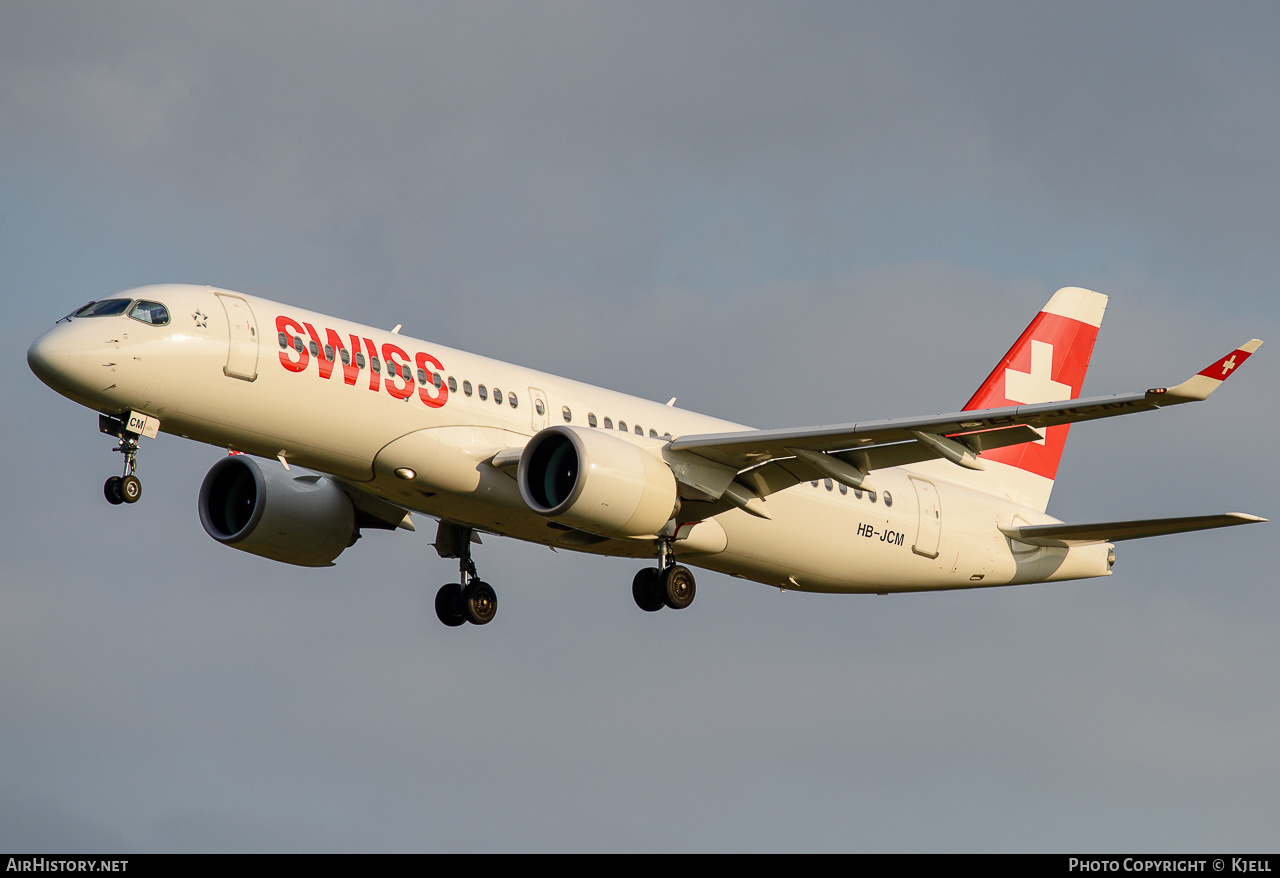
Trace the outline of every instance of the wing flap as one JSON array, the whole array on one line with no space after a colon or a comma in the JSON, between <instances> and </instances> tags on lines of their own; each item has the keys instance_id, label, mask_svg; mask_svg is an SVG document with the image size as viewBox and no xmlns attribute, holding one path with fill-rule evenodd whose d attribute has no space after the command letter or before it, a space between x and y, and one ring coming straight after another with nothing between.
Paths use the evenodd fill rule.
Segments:
<instances>
[{"instance_id":1,"label":"wing flap","mask_svg":"<svg viewBox=\"0 0 1280 878\"><path fill-rule=\"evenodd\" d=\"M830 477L830 473L816 467L797 456L779 458L742 471L736 476L736 480L746 485L761 498L801 483ZM865 473L880 469L902 466L942 457L936 449L919 442L906 442L862 448L855 451L833 452L826 455ZM1007 445L1035 441L1043 437L1040 433L1029 427L1020 426L1011 428L959 435L950 438L967 446L976 453ZM869 479L859 485L868 490L876 490L873 480Z\"/></svg>"},{"instance_id":2,"label":"wing flap","mask_svg":"<svg viewBox=\"0 0 1280 878\"><path fill-rule=\"evenodd\" d=\"M1262 522L1268 520L1254 515L1239 512L1213 515L1075 524L1059 524L1001 527L1001 532L1013 539L1033 545L1055 547L1064 547L1135 539Z\"/></svg>"},{"instance_id":3,"label":"wing flap","mask_svg":"<svg viewBox=\"0 0 1280 878\"><path fill-rule=\"evenodd\" d=\"M1014 427L1038 428L1153 409L1190 400L1169 397L1167 402L1154 402L1146 393L944 414L925 417L896 419L838 425L683 436L672 441L670 448L675 451L689 451L719 463L744 468L776 458L791 456L785 449L790 446L820 452L855 451L861 448L916 440L911 431L947 436Z\"/></svg>"}]
</instances>

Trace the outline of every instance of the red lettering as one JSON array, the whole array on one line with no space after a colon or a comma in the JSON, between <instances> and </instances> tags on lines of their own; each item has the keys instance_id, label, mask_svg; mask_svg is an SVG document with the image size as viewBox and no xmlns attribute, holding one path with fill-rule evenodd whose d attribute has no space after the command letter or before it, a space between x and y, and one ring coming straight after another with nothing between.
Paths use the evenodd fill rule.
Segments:
<instances>
[{"instance_id":1,"label":"red lettering","mask_svg":"<svg viewBox=\"0 0 1280 878\"><path fill-rule=\"evenodd\" d=\"M344 360L341 355L344 350L339 335L332 330L326 330L328 334L328 339L338 357L343 363L343 375L346 385L355 386L359 376L359 365L355 357L360 348L359 338L355 335L350 335L351 347L349 354Z\"/></svg>"},{"instance_id":2,"label":"red lettering","mask_svg":"<svg viewBox=\"0 0 1280 878\"><path fill-rule=\"evenodd\" d=\"M448 387L443 384L438 388L434 384L434 373L444 368L436 358L428 354L419 352L416 356L416 362L417 368L426 372L430 378L427 383L419 388L419 397L428 407L437 408L443 406L447 400L449 393Z\"/></svg>"},{"instance_id":3,"label":"red lettering","mask_svg":"<svg viewBox=\"0 0 1280 878\"><path fill-rule=\"evenodd\" d=\"M364 338L363 340L370 359L370 380L369 389L376 392L380 389L380 371L378 366L379 362L376 346L372 340L368 338Z\"/></svg>"},{"instance_id":4,"label":"red lettering","mask_svg":"<svg viewBox=\"0 0 1280 878\"><path fill-rule=\"evenodd\" d=\"M443 382L436 387L435 380L444 367L439 360L430 354L419 352L413 357L397 345L389 342L382 345L380 358L378 348L372 339L350 334L350 350L345 346L339 333L329 328L324 329L328 350L313 325L281 315L276 318L276 328L284 337L286 346L279 353L280 362L287 370L295 373L305 371L311 359L316 359L319 378L330 379L336 362L342 361L343 381L350 386L356 386L360 371L361 342L368 355L370 371L369 389L377 393L384 385L389 394L400 400L408 400L418 383L411 371L414 367L428 376L426 383L418 388L419 399L428 407L439 408L447 401L450 392ZM304 332L308 334L317 353L301 342ZM384 383L381 374L381 363L386 363L388 375Z\"/></svg>"},{"instance_id":5,"label":"red lettering","mask_svg":"<svg viewBox=\"0 0 1280 878\"><path fill-rule=\"evenodd\" d=\"M323 344L320 340L318 333L310 323L303 323L316 346L317 354L316 358L320 377L325 379L329 378L332 372L333 365L333 361L326 356Z\"/></svg>"},{"instance_id":6,"label":"red lettering","mask_svg":"<svg viewBox=\"0 0 1280 878\"><path fill-rule=\"evenodd\" d=\"M320 377L327 379L331 376L335 363L341 361L344 381L347 385L355 386L359 375L359 365L351 354L345 359L341 356L346 350L338 333L326 327L327 345L333 352L331 359L320 339L318 332L307 322L305 327L321 353L317 356ZM359 338L353 335L350 337L354 351L359 351Z\"/></svg>"},{"instance_id":7,"label":"red lettering","mask_svg":"<svg viewBox=\"0 0 1280 878\"><path fill-rule=\"evenodd\" d=\"M401 400L407 399L412 393L413 380L409 373L409 355L396 345L386 342L382 347L383 359L387 363L389 376L385 382L385 387L392 396ZM403 380L403 385L396 384L390 376L392 373Z\"/></svg>"},{"instance_id":8,"label":"red lettering","mask_svg":"<svg viewBox=\"0 0 1280 878\"><path fill-rule=\"evenodd\" d=\"M276 318L277 332L285 335L287 347L279 352L279 358L282 365L288 370L294 372L300 372L305 370L308 363L309 355L304 345L300 351L294 347L295 339L300 337L303 331L303 327L289 318L281 315ZM295 360L291 357L293 353L297 353L299 358Z\"/></svg>"}]
</instances>

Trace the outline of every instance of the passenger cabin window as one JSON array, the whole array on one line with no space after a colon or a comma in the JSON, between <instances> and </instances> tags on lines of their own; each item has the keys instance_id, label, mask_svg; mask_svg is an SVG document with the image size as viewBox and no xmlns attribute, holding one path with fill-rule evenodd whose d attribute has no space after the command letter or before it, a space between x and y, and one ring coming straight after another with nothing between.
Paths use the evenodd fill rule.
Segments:
<instances>
[{"instance_id":1,"label":"passenger cabin window","mask_svg":"<svg viewBox=\"0 0 1280 878\"><path fill-rule=\"evenodd\" d=\"M500 389L494 388L493 393L493 397L496 404L501 405L503 401L503 394Z\"/></svg>"},{"instance_id":2,"label":"passenger cabin window","mask_svg":"<svg viewBox=\"0 0 1280 878\"><path fill-rule=\"evenodd\" d=\"M886 506L892 506L893 504L892 495L887 491L883 491L883 500Z\"/></svg>"},{"instance_id":3,"label":"passenger cabin window","mask_svg":"<svg viewBox=\"0 0 1280 878\"><path fill-rule=\"evenodd\" d=\"M634 433L639 436L643 436L644 434L643 428L637 424L634 428Z\"/></svg>"},{"instance_id":4,"label":"passenger cabin window","mask_svg":"<svg viewBox=\"0 0 1280 878\"><path fill-rule=\"evenodd\" d=\"M613 430L613 424L611 418L605 417L603 420L603 425L605 429Z\"/></svg>"},{"instance_id":5,"label":"passenger cabin window","mask_svg":"<svg viewBox=\"0 0 1280 878\"><path fill-rule=\"evenodd\" d=\"M487 400L488 396L488 392L485 385L481 384L482 385L478 385L477 392L478 396L480 400Z\"/></svg>"},{"instance_id":6,"label":"passenger cabin window","mask_svg":"<svg viewBox=\"0 0 1280 878\"><path fill-rule=\"evenodd\" d=\"M562 415L566 423L572 422L572 416L571 409L567 405L562 407Z\"/></svg>"},{"instance_id":7,"label":"passenger cabin window","mask_svg":"<svg viewBox=\"0 0 1280 878\"><path fill-rule=\"evenodd\" d=\"M355 355L356 363L358 368L361 369L365 368L366 364L366 360L363 353L357 351Z\"/></svg>"},{"instance_id":8,"label":"passenger cabin window","mask_svg":"<svg viewBox=\"0 0 1280 878\"><path fill-rule=\"evenodd\" d=\"M449 389L451 393L456 393L458 389L456 379L452 376L448 376L447 382Z\"/></svg>"},{"instance_id":9,"label":"passenger cabin window","mask_svg":"<svg viewBox=\"0 0 1280 878\"><path fill-rule=\"evenodd\" d=\"M657 431L651 428L649 431L649 438L658 438Z\"/></svg>"},{"instance_id":10,"label":"passenger cabin window","mask_svg":"<svg viewBox=\"0 0 1280 878\"><path fill-rule=\"evenodd\" d=\"M518 407L518 401L517 397L515 393L508 393L508 402L510 407L514 409Z\"/></svg>"},{"instance_id":11,"label":"passenger cabin window","mask_svg":"<svg viewBox=\"0 0 1280 878\"><path fill-rule=\"evenodd\" d=\"M351 364L351 356L349 351L344 348L339 348L340 357L344 366Z\"/></svg>"},{"instance_id":12,"label":"passenger cabin window","mask_svg":"<svg viewBox=\"0 0 1280 878\"><path fill-rule=\"evenodd\" d=\"M597 427L597 420L596 416L594 412L589 412L587 418L588 416L588 423L590 427Z\"/></svg>"},{"instance_id":13,"label":"passenger cabin window","mask_svg":"<svg viewBox=\"0 0 1280 878\"><path fill-rule=\"evenodd\" d=\"M443 377L437 372L433 372L431 378L432 385L437 389L441 388L444 382Z\"/></svg>"},{"instance_id":14,"label":"passenger cabin window","mask_svg":"<svg viewBox=\"0 0 1280 878\"><path fill-rule=\"evenodd\" d=\"M545 407L543 401L540 399L535 399L535 408L538 415L542 415L545 414Z\"/></svg>"},{"instance_id":15,"label":"passenger cabin window","mask_svg":"<svg viewBox=\"0 0 1280 878\"><path fill-rule=\"evenodd\" d=\"M463 392L465 396L470 397L472 394L472 386L470 380L463 380Z\"/></svg>"}]
</instances>

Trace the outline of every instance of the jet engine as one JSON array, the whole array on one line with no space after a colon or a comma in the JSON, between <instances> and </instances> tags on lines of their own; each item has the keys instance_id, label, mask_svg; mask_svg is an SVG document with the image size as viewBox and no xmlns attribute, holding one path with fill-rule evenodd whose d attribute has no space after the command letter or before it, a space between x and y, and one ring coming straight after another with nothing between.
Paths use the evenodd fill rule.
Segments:
<instances>
[{"instance_id":1,"label":"jet engine","mask_svg":"<svg viewBox=\"0 0 1280 878\"><path fill-rule=\"evenodd\" d=\"M248 456L234 455L215 463L202 482L198 502L199 516L207 534L227 546L275 560L306 567L333 566L333 560L359 537L353 501L334 480L324 476L263 466Z\"/></svg>"},{"instance_id":2,"label":"jet engine","mask_svg":"<svg viewBox=\"0 0 1280 878\"><path fill-rule=\"evenodd\" d=\"M657 533L671 518L679 505L675 478L667 464L637 445L603 431L569 426L555 426L540 431L525 446L519 463L518 482L522 498L531 509L551 520L596 534L615 537L642 536Z\"/></svg>"}]
</instances>

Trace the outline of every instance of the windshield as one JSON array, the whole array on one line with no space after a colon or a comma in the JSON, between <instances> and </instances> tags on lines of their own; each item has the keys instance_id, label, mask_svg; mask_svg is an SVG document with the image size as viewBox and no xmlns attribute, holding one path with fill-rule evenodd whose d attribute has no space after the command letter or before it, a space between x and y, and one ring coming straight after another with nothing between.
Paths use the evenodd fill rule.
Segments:
<instances>
[{"instance_id":1,"label":"windshield","mask_svg":"<svg viewBox=\"0 0 1280 878\"><path fill-rule=\"evenodd\" d=\"M132 301L131 299L110 299L91 302L68 315L66 319L73 317L77 318L109 316L119 315L127 310Z\"/></svg>"}]
</instances>

